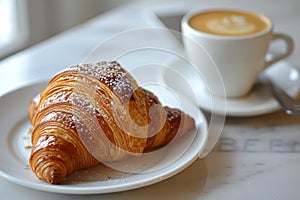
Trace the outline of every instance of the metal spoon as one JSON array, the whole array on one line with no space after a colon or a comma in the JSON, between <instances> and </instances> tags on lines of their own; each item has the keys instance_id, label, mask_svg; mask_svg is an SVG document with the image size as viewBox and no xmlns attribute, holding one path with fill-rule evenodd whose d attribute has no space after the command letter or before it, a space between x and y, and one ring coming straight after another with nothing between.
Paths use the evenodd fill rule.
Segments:
<instances>
[{"instance_id":1,"label":"metal spoon","mask_svg":"<svg viewBox=\"0 0 300 200\"><path fill-rule=\"evenodd\" d=\"M275 84L277 83L272 82L272 80L266 76L264 76L263 79L263 83L268 87L271 89L273 95L280 105L281 107L285 112L286 113L290 115L295 115L300 114L300 102L289 96L281 87Z\"/></svg>"}]
</instances>

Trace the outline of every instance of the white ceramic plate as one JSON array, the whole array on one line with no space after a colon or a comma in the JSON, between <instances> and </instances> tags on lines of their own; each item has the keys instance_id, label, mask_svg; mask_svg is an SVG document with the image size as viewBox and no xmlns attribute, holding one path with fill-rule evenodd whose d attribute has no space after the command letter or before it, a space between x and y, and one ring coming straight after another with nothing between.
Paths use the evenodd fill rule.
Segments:
<instances>
[{"instance_id":1,"label":"white ceramic plate","mask_svg":"<svg viewBox=\"0 0 300 200\"><path fill-rule=\"evenodd\" d=\"M184 93L187 97L192 91L191 88L196 93L198 103L201 108L208 111L212 111L217 114L225 114L228 116L235 116L242 117L260 115L272 112L280 109L278 102L273 98L272 93L268 90L266 86L260 83L257 83L250 94L240 98L229 98L225 99L221 97L212 96L203 89L203 83L195 78L191 77L193 72L189 72L185 69L191 69L192 67L186 62L179 60L174 60L168 65L175 69L177 73L181 73L182 77L186 76L189 77L189 83L184 85L180 82L179 77L174 74L174 70L169 69L164 71L163 76L164 82L168 85L172 85L175 87L179 88L180 92ZM294 97L299 92L300 86L300 76L298 71L285 61L281 61L273 65L264 72L266 76L270 77L274 82L286 91L289 95ZM176 82L181 84L174 86ZM179 80L173 80L177 78ZM189 86L191 89L187 89Z\"/></svg>"},{"instance_id":2,"label":"white ceramic plate","mask_svg":"<svg viewBox=\"0 0 300 200\"><path fill-rule=\"evenodd\" d=\"M161 181L181 171L190 165L201 153L204 149L208 137L207 130L207 124L205 119L201 112L195 107L191 106L189 102L184 99L180 100L181 104L180 107L186 112L194 117L198 126L197 131L192 131L184 136L174 141L161 150L139 158L134 159L135 167L143 166L146 169L137 169L141 173L131 173L115 170L104 165L100 165L75 173L65 180L64 185L51 185L38 180L33 173L28 165L28 159L31 148L26 148L30 143L30 134L28 131L30 124L27 118L27 107L31 98L43 89L46 83L34 83L16 90L4 95L0 99L0 106L1 110L0 115L1 132L0 137L0 145L2 153L0 155L0 175L9 180L18 184L34 189L58 193L81 194L107 193L128 190L145 186ZM166 97L162 98L165 104L170 98ZM177 101L173 101L169 103L174 106ZM152 164L146 167L148 163ZM164 96L167 93L163 92Z\"/></svg>"}]
</instances>

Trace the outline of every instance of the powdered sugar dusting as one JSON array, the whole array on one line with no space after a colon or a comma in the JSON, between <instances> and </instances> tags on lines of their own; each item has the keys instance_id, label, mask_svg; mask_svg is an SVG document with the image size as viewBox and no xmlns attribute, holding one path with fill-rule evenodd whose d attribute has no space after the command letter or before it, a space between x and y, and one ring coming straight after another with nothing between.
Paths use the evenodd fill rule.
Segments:
<instances>
[{"instance_id":1,"label":"powdered sugar dusting","mask_svg":"<svg viewBox=\"0 0 300 200\"><path fill-rule=\"evenodd\" d=\"M124 101L128 101L131 96L133 91L130 80L127 76L129 76L125 70L116 62L109 62L103 61L101 62L86 64L81 64L74 66L72 66L59 73L57 77L56 82L48 93L47 97L40 106L40 111L52 105L56 104L76 106L74 108L85 110L89 115L99 119L99 117L105 119L105 121L112 121L111 117L102 109L102 106L107 107L111 106L111 98L103 87L107 87L111 89L114 94ZM63 124L66 128L79 129L78 125L81 124L75 113L61 112L57 110L44 116L41 122L50 121L57 121ZM88 86L89 90L94 91L93 95L89 92L85 93L86 86ZM101 99L101 104L97 101L95 101L96 97ZM99 84L99 81L104 84L103 85Z\"/></svg>"},{"instance_id":2,"label":"powdered sugar dusting","mask_svg":"<svg viewBox=\"0 0 300 200\"><path fill-rule=\"evenodd\" d=\"M53 104L62 103L66 103L79 108L80 109L84 110L89 113L89 114L95 118L97 118L102 117L108 121L112 120L107 114L107 113L103 111L101 107L93 105L91 101L80 94L81 93L66 91L61 91L57 93L54 93L46 99L40 109L44 109ZM57 111L53 113L45 116L41 121L50 121L54 120L60 122L64 125L69 128L74 128L74 121L76 125L80 124L80 122L78 118L74 115L73 114L71 115L67 113ZM97 103L99 102L95 102L93 103ZM76 127L77 129L80 127Z\"/></svg>"},{"instance_id":3,"label":"powdered sugar dusting","mask_svg":"<svg viewBox=\"0 0 300 200\"><path fill-rule=\"evenodd\" d=\"M128 101L130 98L133 92L133 90L130 79L128 78L129 74L122 68L118 62L114 61L110 62L106 61L100 61L102 62L98 62L86 64L81 64L69 67L64 71L72 71L84 74L88 74L86 75L96 78L113 91L113 93L117 95L122 101Z\"/></svg>"},{"instance_id":4,"label":"powdered sugar dusting","mask_svg":"<svg viewBox=\"0 0 300 200\"><path fill-rule=\"evenodd\" d=\"M63 127L64 125L64 128L68 128L75 129L75 126L74 121L78 121L78 119L73 119L77 117L72 115L68 113L57 111L55 112L53 112L49 113L42 118L40 122L42 123L46 121L55 121L60 122Z\"/></svg>"},{"instance_id":5,"label":"powdered sugar dusting","mask_svg":"<svg viewBox=\"0 0 300 200\"><path fill-rule=\"evenodd\" d=\"M108 184L111 182L117 182L119 183L126 180L126 178L132 176L133 174L120 171L111 168L105 165L101 164L94 166L87 169L84 169L77 171L71 175L64 179L63 183L61 184L67 184L65 185L72 184L82 184L90 182L97 182L100 184L98 185L104 184Z\"/></svg>"}]
</instances>

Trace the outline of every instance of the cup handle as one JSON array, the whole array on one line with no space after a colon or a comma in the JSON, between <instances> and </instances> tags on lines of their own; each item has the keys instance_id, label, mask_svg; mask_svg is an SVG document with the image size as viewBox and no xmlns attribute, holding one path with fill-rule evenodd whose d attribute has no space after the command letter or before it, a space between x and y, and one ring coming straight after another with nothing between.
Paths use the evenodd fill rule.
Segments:
<instances>
[{"instance_id":1,"label":"cup handle","mask_svg":"<svg viewBox=\"0 0 300 200\"><path fill-rule=\"evenodd\" d=\"M294 44L293 40L290 36L280 33L274 33L272 36L271 41L278 40L283 40L286 44L286 52L281 54L275 55L272 59L265 62L264 68L266 68L277 62L282 59L286 58L288 56L292 53L294 48Z\"/></svg>"}]
</instances>

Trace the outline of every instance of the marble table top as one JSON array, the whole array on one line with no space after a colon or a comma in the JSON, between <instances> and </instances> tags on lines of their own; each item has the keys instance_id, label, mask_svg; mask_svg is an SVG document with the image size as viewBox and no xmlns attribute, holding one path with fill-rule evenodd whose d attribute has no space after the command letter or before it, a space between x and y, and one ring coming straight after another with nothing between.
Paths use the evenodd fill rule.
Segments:
<instances>
[{"instance_id":1,"label":"marble table top","mask_svg":"<svg viewBox=\"0 0 300 200\"><path fill-rule=\"evenodd\" d=\"M300 166L300 116L289 116L280 111L259 116L247 117L226 117L222 134L210 154L203 159L199 159L182 172L159 183L138 189L110 194L88 195L68 195L51 193L25 188L0 177L0 199L21 199L25 200L46 199L112 199L237 199L262 199L266 200L277 199L299 199L300 195L299 187L300 181L300 174L298 170ZM54 74L67 66L83 62L92 50L112 36L121 32L143 27L165 27L178 29L178 21L181 15L194 8L210 8L214 7L235 8L260 12L270 17L275 24L275 30L289 34L295 39L295 51L286 61L296 68L300 68L299 56L300 52L300 1L296 0L281 1L277 0L254 1L224 0L199 1L193 0L182 1L178 0L146 0L126 5L94 18L80 25L10 57L0 62L0 95L33 81L49 79ZM175 38L169 38L168 40L173 49L180 51L181 45Z\"/></svg>"}]
</instances>

